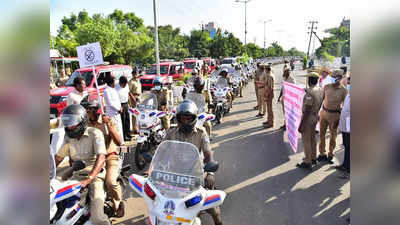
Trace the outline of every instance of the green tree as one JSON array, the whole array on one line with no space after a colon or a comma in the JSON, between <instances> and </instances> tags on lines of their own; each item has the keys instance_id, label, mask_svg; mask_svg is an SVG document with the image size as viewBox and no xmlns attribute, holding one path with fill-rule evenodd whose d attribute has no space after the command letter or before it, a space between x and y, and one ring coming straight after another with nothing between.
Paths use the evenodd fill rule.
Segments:
<instances>
[{"instance_id":1,"label":"green tree","mask_svg":"<svg viewBox=\"0 0 400 225\"><path fill-rule=\"evenodd\" d=\"M278 43L279 42L273 42L271 45L274 50L275 54L275 56L283 56L284 50Z\"/></svg>"},{"instance_id":2,"label":"green tree","mask_svg":"<svg viewBox=\"0 0 400 225\"><path fill-rule=\"evenodd\" d=\"M91 19L88 14L84 9L82 12L81 10L78 14L77 22L81 24L83 24L89 21L90 19L91 21Z\"/></svg>"},{"instance_id":3,"label":"green tree","mask_svg":"<svg viewBox=\"0 0 400 225\"><path fill-rule=\"evenodd\" d=\"M335 28L331 28L324 31L329 34L330 34L330 36L322 39L321 46L316 50L316 54L318 58L322 57L327 54L337 57L339 57L343 55L348 56L350 56L350 30L346 27L342 26Z\"/></svg>"},{"instance_id":4,"label":"green tree","mask_svg":"<svg viewBox=\"0 0 400 225\"><path fill-rule=\"evenodd\" d=\"M211 39L208 33L204 31L198 30L192 30L191 33L188 45L188 47L190 54L198 58L205 57L210 55L209 46Z\"/></svg>"},{"instance_id":5,"label":"green tree","mask_svg":"<svg viewBox=\"0 0 400 225\"><path fill-rule=\"evenodd\" d=\"M224 37L222 32L221 29L218 29L214 37L209 46L210 52L211 57L215 58L219 58L228 55L227 51L228 46L228 42L226 38Z\"/></svg>"},{"instance_id":6,"label":"green tree","mask_svg":"<svg viewBox=\"0 0 400 225\"><path fill-rule=\"evenodd\" d=\"M91 20L86 23L82 24L78 24L75 34L75 38L78 44L81 45L88 44L86 43L100 42L102 50L103 57L105 58L110 55L111 55L114 50L114 45L117 41L118 35L117 31L111 19L103 18L97 21L95 20Z\"/></svg>"},{"instance_id":7,"label":"green tree","mask_svg":"<svg viewBox=\"0 0 400 225\"><path fill-rule=\"evenodd\" d=\"M249 43L243 47L245 48L248 55L253 58L258 58L262 57L263 53L263 49L253 43Z\"/></svg>"},{"instance_id":8,"label":"green tree","mask_svg":"<svg viewBox=\"0 0 400 225\"><path fill-rule=\"evenodd\" d=\"M64 16L62 20L61 19L62 24L67 26L70 29L68 30L74 31L77 27L76 25L78 18L75 14L71 13L71 16L68 18Z\"/></svg>"},{"instance_id":9,"label":"green tree","mask_svg":"<svg viewBox=\"0 0 400 225\"><path fill-rule=\"evenodd\" d=\"M189 36L184 36L180 34L180 28L174 28L170 25L166 25L158 27L159 48L160 58L163 59L170 59L183 60L183 58L190 56L189 49L185 46L188 46L189 40ZM154 27L148 27L149 32L149 36L154 40Z\"/></svg>"}]
</instances>

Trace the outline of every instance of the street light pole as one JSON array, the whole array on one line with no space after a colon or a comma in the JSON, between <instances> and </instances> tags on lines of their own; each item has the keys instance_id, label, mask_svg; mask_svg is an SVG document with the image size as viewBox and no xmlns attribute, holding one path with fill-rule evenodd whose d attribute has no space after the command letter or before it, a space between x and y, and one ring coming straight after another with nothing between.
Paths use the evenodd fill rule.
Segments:
<instances>
[{"instance_id":1,"label":"street light pole","mask_svg":"<svg viewBox=\"0 0 400 225\"><path fill-rule=\"evenodd\" d=\"M245 46L247 43L247 2L249 2L252 0L245 0L243 1L239 0L234 1L240 3L245 3Z\"/></svg>"},{"instance_id":2,"label":"street light pole","mask_svg":"<svg viewBox=\"0 0 400 225\"><path fill-rule=\"evenodd\" d=\"M158 79L160 76L160 67L159 50L158 35L158 31L156 15L156 4L155 0L153 0L153 9L154 17L155 35L155 41L156 59L156 68Z\"/></svg>"},{"instance_id":3,"label":"street light pole","mask_svg":"<svg viewBox=\"0 0 400 225\"><path fill-rule=\"evenodd\" d=\"M261 21L264 25L264 53L266 49L266 27L265 26L267 22L271 22L273 20L270 19L266 21L265 20L263 21L264 20L259 20L260 23Z\"/></svg>"}]
</instances>

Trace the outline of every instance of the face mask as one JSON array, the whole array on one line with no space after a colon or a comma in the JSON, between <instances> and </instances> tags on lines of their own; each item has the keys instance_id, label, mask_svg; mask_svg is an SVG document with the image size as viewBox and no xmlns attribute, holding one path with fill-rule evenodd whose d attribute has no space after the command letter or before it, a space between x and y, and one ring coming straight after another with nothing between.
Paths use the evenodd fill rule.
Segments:
<instances>
[{"instance_id":1,"label":"face mask","mask_svg":"<svg viewBox=\"0 0 400 225\"><path fill-rule=\"evenodd\" d=\"M160 89L161 91L161 86L155 86L155 89L159 91Z\"/></svg>"},{"instance_id":2,"label":"face mask","mask_svg":"<svg viewBox=\"0 0 400 225\"><path fill-rule=\"evenodd\" d=\"M183 133L188 134L192 132L194 128L194 123L193 125L189 124L182 124L179 126L179 130Z\"/></svg>"},{"instance_id":3,"label":"face mask","mask_svg":"<svg viewBox=\"0 0 400 225\"><path fill-rule=\"evenodd\" d=\"M349 93L350 91L350 84L347 84L347 89Z\"/></svg>"}]
</instances>

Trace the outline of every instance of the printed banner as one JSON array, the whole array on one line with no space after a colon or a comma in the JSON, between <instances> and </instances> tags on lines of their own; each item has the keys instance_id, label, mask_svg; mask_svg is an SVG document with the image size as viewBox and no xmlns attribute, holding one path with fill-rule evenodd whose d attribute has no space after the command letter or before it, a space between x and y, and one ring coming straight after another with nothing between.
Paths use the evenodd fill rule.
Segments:
<instances>
[{"instance_id":1,"label":"printed banner","mask_svg":"<svg viewBox=\"0 0 400 225\"><path fill-rule=\"evenodd\" d=\"M302 115L302 108L303 98L305 94L304 88L300 86L287 82L283 82L283 98L285 110L286 130L289 143L295 153L297 153L299 135L298 128L300 124Z\"/></svg>"}]
</instances>

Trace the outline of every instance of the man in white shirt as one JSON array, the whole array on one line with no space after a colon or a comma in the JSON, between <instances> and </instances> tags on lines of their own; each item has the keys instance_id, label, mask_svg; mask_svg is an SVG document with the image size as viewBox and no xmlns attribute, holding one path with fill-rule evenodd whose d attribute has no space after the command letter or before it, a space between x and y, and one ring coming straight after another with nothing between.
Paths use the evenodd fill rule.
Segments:
<instances>
[{"instance_id":1,"label":"man in white shirt","mask_svg":"<svg viewBox=\"0 0 400 225\"><path fill-rule=\"evenodd\" d=\"M122 122L122 127L125 141L130 141L132 137L131 135L130 137L130 115L128 110L129 108L128 102L129 98L129 88L127 84L128 82L127 78L125 76L121 76L118 83L115 88L118 93L122 108L121 118Z\"/></svg>"},{"instance_id":2,"label":"man in white shirt","mask_svg":"<svg viewBox=\"0 0 400 225\"><path fill-rule=\"evenodd\" d=\"M81 101L87 94L86 90L85 92L86 87L85 80L81 77L79 76L75 78L73 82L73 85L75 88L68 96L66 100L67 102L67 106L74 104L80 104Z\"/></svg>"},{"instance_id":3,"label":"man in white shirt","mask_svg":"<svg viewBox=\"0 0 400 225\"><path fill-rule=\"evenodd\" d=\"M105 80L107 86L103 93L104 99L105 100L106 114L109 118L110 117L117 126L119 135L120 135L121 140L125 140L122 138L124 137L123 133L122 124L120 113L122 113L122 109L120 100L119 95L115 88L115 78L111 73L107 73Z\"/></svg>"}]
</instances>

